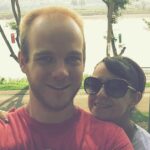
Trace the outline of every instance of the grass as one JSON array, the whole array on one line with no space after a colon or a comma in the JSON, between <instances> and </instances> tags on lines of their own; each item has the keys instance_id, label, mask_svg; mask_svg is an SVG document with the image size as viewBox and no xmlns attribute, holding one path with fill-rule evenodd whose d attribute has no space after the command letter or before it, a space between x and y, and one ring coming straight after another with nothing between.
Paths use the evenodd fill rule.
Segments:
<instances>
[{"instance_id":1,"label":"grass","mask_svg":"<svg viewBox=\"0 0 150 150\"><path fill-rule=\"evenodd\" d=\"M27 89L28 88L28 84L27 80L23 78L24 79L10 79L6 80L5 78L1 78L0 81L0 90L4 90L2 91L7 90L18 90Z\"/></svg>"},{"instance_id":2,"label":"grass","mask_svg":"<svg viewBox=\"0 0 150 150\"><path fill-rule=\"evenodd\" d=\"M134 113L133 114L132 119L133 121L138 123L139 122L144 122L142 121L147 122L148 122L148 115L149 115L147 111L147 113L143 113L140 111L136 109Z\"/></svg>"},{"instance_id":3,"label":"grass","mask_svg":"<svg viewBox=\"0 0 150 150\"><path fill-rule=\"evenodd\" d=\"M5 84L7 85L0 85L0 89L1 91L12 90L18 90L27 89L28 88L27 84L26 86L24 85L18 84L20 85L12 84L14 85L10 84Z\"/></svg>"},{"instance_id":4,"label":"grass","mask_svg":"<svg viewBox=\"0 0 150 150\"><path fill-rule=\"evenodd\" d=\"M148 82L147 84L146 82L146 87L150 87L150 82Z\"/></svg>"}]
</instances>

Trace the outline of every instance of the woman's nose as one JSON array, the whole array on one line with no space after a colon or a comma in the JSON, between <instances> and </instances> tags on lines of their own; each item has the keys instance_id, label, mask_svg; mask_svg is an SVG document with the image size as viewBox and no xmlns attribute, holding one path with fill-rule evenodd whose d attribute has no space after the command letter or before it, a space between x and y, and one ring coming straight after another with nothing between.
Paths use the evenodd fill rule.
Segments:
<instances>
[{"instance_id":1,"label":"woman's nose","mask_svg":"<svg viewBox=\"0 0 150 150\"><path fill-rule=\"evenodd\" d=\"M96 95L99 96L107 97L107 95L105 91L104 85L102 85L102 86Z\"/></svg>"}]
</instances>

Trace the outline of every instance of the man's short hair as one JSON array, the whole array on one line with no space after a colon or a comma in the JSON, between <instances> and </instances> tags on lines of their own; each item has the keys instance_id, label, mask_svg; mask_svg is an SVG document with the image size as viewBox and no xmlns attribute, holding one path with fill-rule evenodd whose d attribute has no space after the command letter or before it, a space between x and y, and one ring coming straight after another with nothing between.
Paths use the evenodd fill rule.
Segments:
<instances>
[{"instance_id":1,"label":"man's short hair","mask_svg":"<svg viewBox=\"0 0 150 150\"><path fill-rule=\"evenodd\" d=\"M85 63L85 43L83 27L83 23L82 19L79 14L74 11L70 9L65 7L51 6L50 7L46 7L38 9L36 9L30 12L24 16L20 24L20 36L21 50L26 59L27 62L29 58L29 52L28 37L30 29L34 20L40 16L48 16L52 18L50 19L54 19L58 17L65 19L69 18L73 19L80 29L82 33L84 42L83 49L83 59Z\"/></svg>"}]
</instances>

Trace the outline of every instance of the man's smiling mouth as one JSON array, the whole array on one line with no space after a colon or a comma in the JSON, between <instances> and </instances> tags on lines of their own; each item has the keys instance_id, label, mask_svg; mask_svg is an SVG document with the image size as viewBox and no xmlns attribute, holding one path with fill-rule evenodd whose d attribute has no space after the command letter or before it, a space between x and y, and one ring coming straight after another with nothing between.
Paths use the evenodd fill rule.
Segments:
<instances>
[{"instance_id":1,"label":"man's smiling mouth","mask_svg":"<svg viewBox=\"0 0 150 150\"><path fill-rule=\"evenodd\" d=\"M70 87L70 84L64 86L60 86L59 88L59 86L55 86L48 84L47 85L47 86L55 90L64 90Z\"/></svg>"}]
</instances>

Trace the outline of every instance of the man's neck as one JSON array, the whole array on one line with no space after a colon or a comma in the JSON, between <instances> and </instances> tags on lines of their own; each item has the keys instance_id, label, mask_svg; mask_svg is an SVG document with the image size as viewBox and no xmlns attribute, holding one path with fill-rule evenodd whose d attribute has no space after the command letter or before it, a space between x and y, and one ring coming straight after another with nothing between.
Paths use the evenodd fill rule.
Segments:
<instances>
[{"instance_id":1,"label":"man's neck","mask_svg":"<svg viewBox=\"0 0 150 150\"><path fill-rule=\"evenodd\" d=\"M55 111L48 109L45 107L41 105L36 103L32 103L32 101L29 101L29 102L26 107L27 110L30 116L31 117L40 122L45 123L59 123L64 122L64 121L69 119L69 118L73 117L76 112L76 108L75 107L72 103L65 108L61 110L57 111Z\"/></svg>"}]
</instances>

